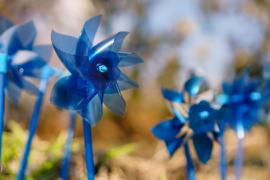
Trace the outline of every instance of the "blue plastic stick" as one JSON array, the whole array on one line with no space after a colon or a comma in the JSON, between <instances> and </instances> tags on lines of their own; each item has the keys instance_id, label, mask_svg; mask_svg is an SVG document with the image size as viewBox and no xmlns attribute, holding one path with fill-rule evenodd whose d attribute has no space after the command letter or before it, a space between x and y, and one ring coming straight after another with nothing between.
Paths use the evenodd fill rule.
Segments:
<instances>
[{"instance_id":1,"label":"blue plastic stick","mask_svg":"<svg viewBox=\"0 0 270 180\"><path fill-rule=\"evenodd\" d=\"M2 162L2 136L3 132L4 120L5 104L5 91L4 93L5 89L5 75L4 73L0 73L0 162ZM2 164L1 165L2 167Z\"/></svg>"},{"instance_id":2,"label":"blue plastic stick","mask_svg":"<svg viewBox=\"0 0 270 180\"><path fill-rule=\"evenodd\" d=\"M85 120L83 120L84 138L85 147L85 151L86 167L88 180L94 180L95 171L94 168L93 152L92 145L92 136L91 127L89 123Z\"/></svg>"},{"instance_id":3,"label":"blue plastic stick","mask_svg":"<svg viewBox=\"0 0 270 180\"><path fill-rule=\"evenodd\" d=\"M224 134L222 134L222 136L221 134L219 138L220 150L220 170L221 180L225 180L226 179L227 165L226 158L226 154L224 140Z\"/></svg>"},{"instance_id":4,"label":"blue plastic stick","mask_svg":"<svg viewBox=\"0 0 270 180\"><path fill-rule=\"evenodd\" d=\"M7 56L4 54L0 54L0 163L2 163L2 138L4 125L4 121L5 103L5 82L6 78L7 64ZM0 164L1 166L2 168L2 164Z\"/></svg>"},{"instance_id":5,"label":"blue plastic stick","mask_svg":"<svg viewBox=\"0 0 270 180\"><path fill-rule=\"evenodd\" d=\"M25 172L27 168L28 160L30 152L33 139L34 136L38 125L40 113L43 101L44 95L47 85L48 80L42 80L40 83L40 91L37 97L37 98L34 109L29 126L29 134L26 145L25 149L18 174L17 176L17 180L23 180L25 175Z\"/></svg>"},{"instance_id":6,"label":"blue plastic stick","mask_svg":"<svg viewBox=\"0 0 270 180\"><path fill-rule=\"evenodd\" d=\"M187 179L190 180L195 180L195 172L192 160L190 153L189 146L187 143L184 143L184 149L187 165L186 164L187 170Z\"/></svg>"},{"instance_id":7,"label":"blue plastic stick","mask_svg":"<svg viewBox=\"0 0 270 180\"><path fill-rule=\"evenodd\" d=\"M70 124L69 126L67 139L66 141L65 152L62 166L61 177L64 180L68 179L68 175L70 160L71 152L71 148L73 139L75 124L75 112L71 111L70 112Z\"/></svg>"},{"instance_id":8,"label":"blue plastic stick","mask_svg":"<svg viewBox=\"0 0 270 180\"><path fill-rule=\"evenodd\" d=\"M235 180L240 180L241 178L241 174L243 163L243 142L245 134L244 131L243 123L239 120L238 119L237 130L237 148L236 152L234 165L235 175Z\"/></svg>"}]
</instances>

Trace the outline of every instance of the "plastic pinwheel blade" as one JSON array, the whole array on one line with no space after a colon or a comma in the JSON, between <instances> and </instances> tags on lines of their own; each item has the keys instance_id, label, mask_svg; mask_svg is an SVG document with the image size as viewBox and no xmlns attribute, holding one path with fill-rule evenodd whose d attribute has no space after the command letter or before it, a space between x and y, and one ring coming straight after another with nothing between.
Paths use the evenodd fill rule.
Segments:
<instances>
[{"instance_id":1,"label":"plastic pinwheel blade","mask_svg":"<svg viewBox=\"0 0 270 180\"><path fill-rule=\"evenodd\" d=\"M97 95L95 95L89 102L86 108L85 108L81 111L81 115L85 121L86 120L91 126L95 126L101 119L103 114L102 103L101 98Z\"/></svg>"},{"instance_id":2,"label":"plastic pinwheel blade","mask_svg":"<svg viewBox=\"0 0 270 180\"><path fill-rule=\"evenodd\" d=\"M80 62L87 61L88 61L88 58L85 53L78 54L77 49L79 41L78 39L71 36L65 35L52 31L51 38L53 47L54 47L56 53L59 57L59 58L66 67L72 74L80 76L79 75L81 74L80 70L78 66L79 63L76 61L82 61ZM87 44L80 42L80 47L83 46L87 47Z\"/></svg>"},{"instance_id":3,"label":"plastic pinwheel blade","mask_svg":"<svg viewBox=\"0 0 270 180\"><path fill-rule=\"evenodd\" d=\"M195 134L193 137L193 144L195 148L195 150L199 160L203 163L206 164L211 157L212 152L213 142L208 136L206 133L201 133L203 134Z\"/></svg>"},{"instance_id":4,"label":"plastic pinwheel blade","mask_svg":"<svg viewBox=\"0 0 270 180\"><path fill-rule=\"evenodd\" d=\"M102 41L96 45L91 48L91 57L93 57L100 53L100 52L105 51L114 51L116 52L120 50L124 39L127 36L128 32L118 32L118 33Z\"/></svg>"},{"instance_id":5,"label":"plastic pinwheel blade","mask_svg":"<svg viewBox=\"0 0 270 180\"><path fill-rule=\"evenodd\" d=\"M87 45L88 43L90 48L91 47L93 43L93 41L99 26L101 21L101 17L103 16L100 15L98 16L96 16L91 18L86 21L83 27L82 33L81 34L80 39L86 43Z\"/></svg>"},{"instance_id":6,"label":"plastic pinwheel blade","mask_svg":"<svg viewBox=\"0 0 270 180\"><path fill-rule=\"evenodd\" d=\"M21 94L21 89L14 84L14 83L7 81L6 85L7 95L9 99L12 103L17 104L19 103L19 99Z\"/></svg>"},{"instance_id":7,"label":"plastic pinwheel blade","mask_svg":"<svg viewBox=\"0 0 270 180\"><path fill-rule=\"evenodd\" d=\"M199 93L201 89L202 83L203 85L204 79L202 77L194 76L190 78L184 85L184 90L192 97L196 96Z\"/></svg>"},{"instance_id":8,"label":"plastic pinwheel blade","mask_svg":"<svg viewBox=\"0 0 270 180\"><path fill-rule=\"evenodd\" d=\"M22 89L23 89L28 92L34 94L38 94L39 90L35 85L28 81L24 79L22 79L22 83L23 83Z\"/></svg>"},{"instance_id":9,"label":"plastic pinwheel blade","mask_svg":"<svg viewBox=\"0 0 270 180\"><path fill-rule=\"evenodd\" d=\"M67 76L58 80L54 86L51 94L50 101L55 105L60 108L68 109L73 110L78 110L85 106L87 106L88 102L88 100L87 95L92 96L94 95L94 91L88 93L86 88L85 90L84 86L85 88L84 82L80 82L77 77L71 76Z\"/></svg>"},{"instance_id":10,"label":"plastic pinwheel blade","mask_svg":"<svg viewBox=\"0 0 270 180\"><path fill-rule=\"evenodd\" d=\"M169 141L165 141L166 147L168 152L171 158L173 156L177 149L181 146L183 142L183 138L176 138L174 139Z\"/></svg>"},{"instance_id":11,"label":"plastic pinwheel blade","mask_svg":"<svg viewBox=\"0 0 270 180\"><path fill-rule=\"evenodd\" d=\"M37 45L33 47L33 51L41 58L45 61L48 62L49 62L50 59L52 54L52 46L50 45Z\"/></svg>"},{"instance_id":12,"label":"plastic pinwheel blade","mask_svg":"<svg viewBox=\"0 0 270 180\"><path fill-rule=\"evenodd\" d=\"M23 24L17 25L12 27L7 30L1 35L0 40L2 44L2 51L3 51L9 55L14 55L17 51L22 50L31 50L36 36L36 30L34 25L33 22L28 22Z\"/></svg>"},{"instance_id":13,"label":"plastic pinwheel blade","mask_svg":"<svg viewBox=\"0 0 270 180\"><path fill-rule=\"evenodd\" d=\"M13 23L9 20L2 16L0 16L0 35L9 28L13 26Z\"/></svg>"},{"instance_id":14,"label":"plastic pinwheel blade","mask_svg":"<svg viewBox=\"0 0 270 180\"><path fill-rule=\"evenodd\" d=\"M35 26L33 22L31 21L18 26L17 31L17 35L19 38L24 48L27 49L31 50L33 46L33 44L37 34Z\"/></svg>"},{"instance_id":15,"label":"plastic pinwheel blade","mask_svg":"<svg viewBox=\"0 0 270 180\"><path fill-rule=\"evenodd\" d=\"M173 140L179 133L182 127L182 125L178 124L174 121L177 121L174 119L172 120L170 120L164 121L158 124L151 129L152 134L156 137L162 140L169 141Z\"/></svg>"},{"instance_id":16,"label":"plastic pinwheel blade","mask_svg":"<svg viewBox=\"0 0 270 180\"><path fill-rule=\"evenodd\" d=\"M111 94L120 93L118 92L128 90L130 89L134 89L139 87L138 83L129 78L128 76L121 72L119 78L116 83L112 83L107 86L105 90L105 94Z\"/></svg>"},{"instance_id":17,"label":"plastic pinwheel blade","mask_svg":"<svg viewBox=\"0 0 270 180\"><path fill-rule=\"evenodd\" d=\"M216 111L216 110L211 107L209 103L209 102L202 100L204 101L200 101L198 104L194 104L190 107L189 112L189 125L191 129L192 129L194 133L199 133L197 134L208 132L213 132L215 127Z\"/></svg>"},{"instance_id":18,"label":"plastic pinwheel blade","mask_svg":"<svg viewBox=\"0 0 270 180\"><path fill-rule=\"evenodd\" d=\"M121 67L125 67L132 66L138 64L143 63L142 57L141 59L137 54L133 53L128 53L120 52L122 53L118 53L119 58L119 62L118 66Z\"/></svg>"},{"instance_id":19,"label":"plastic pinwheel blade","mask_svg":"<svg viewBox=\"0 0 270 180\"><path fill-rule=\"evenodd\" d=\"M163 97L171 102L178 103L183 103L184 101L183 94L179 92L165 88L162 88L162 93Z\"/></svg>"},{"instance_id":20,"label":"plastic pinwheel blade","mask_svg":"<svg viewBox=\"0 0 270 180\"><path fill-rule=\"evenodd\" d=\"M113 112L120 116L123 116L125 111L126 104L124 99L121 94L115 93L117 94L105 94L104 97L104 103L106 106L108 108Z\"/></svg>"}]
</instances>

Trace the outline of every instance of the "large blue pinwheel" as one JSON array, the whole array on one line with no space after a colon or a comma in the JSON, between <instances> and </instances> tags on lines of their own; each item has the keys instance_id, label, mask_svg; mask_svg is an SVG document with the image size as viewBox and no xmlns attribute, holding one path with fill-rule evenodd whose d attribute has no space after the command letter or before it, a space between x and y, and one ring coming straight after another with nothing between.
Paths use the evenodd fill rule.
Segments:
<instances>
[{"instance_id":1,"label":"large blue pinwheel","mask_svg":"<svg viewBox=\"0 0 270 180\"><path fill-rule=\"evenodd\" d=\"M185 83L184 88L182 92L166 89L162 89L163 96L172 103L172 109L175 115L173 119L161 122L152 129L154 136L164 141L171 157L179 147L183 144L186 158L187 164L188 179L195 179L195 173L192 161L188 144L188 139L192 139L198 158L203 164L207 163L211 156L214 137L216 120L216 111L207 101L203 100L197 103L196 100L199 93L203 90L205 82L203 78L197 76L193 76ZM177 107L173 104L178 104L178 109ZM186 106L188 106L188 110L186 110ZM212 138L209 134L213 134Z\"/></svg>"},{"instance_id":2,"label":"large blue pinwheel","mask_svg":"<svg viewBox=\"0 0 270 180\"><path fill-rule=\"evenodd\" d=\"M61 108L78 111L83 118L85 135L86 153L86 161L92 161L87 163L88 175L89 180L94 178L93 163L90 156L92 156L91 137L91 129L89 125L94 125L102 118L102 106L103 102L110 109L114 112L120 115L123 115L125 107L125 102L120 91L137 87L137 83L128 78L119 68L133 65L143 62L135 53L120 52L120 50L124 39L128 32L120 32L111 37L106 39L95 45L93 45L93 40L101 20L101 16L96 16L86 21L82 30L79 38L77 38L53 32L51 37L53 46L59 58L69 71L71 74L58 80L53 89L51 97L51 102Z\"/></svg>"},{"instance_id":3,"label":"large blue pinwheel","mask_svg":"<svg viewBox=\"0 0 270 180\"><path fill-rule=\"evenodd\" d=\"M221 129L223 132L226 125L232 128L236 132L238 140L238 145L235 162L235 171L236 179L240 179L241 172L243 153L243 140L245 135L260 119L260 112L264 103L267 99L268 93L264 93L261 87L259 80L254 78L250 78L249 71L245 70L240 76L236 78L233 82L229 83L228 82L223 84L223 94L219 95L217 99L222 105L220 112L220 119Z\"/></svg>"}]
</instances>

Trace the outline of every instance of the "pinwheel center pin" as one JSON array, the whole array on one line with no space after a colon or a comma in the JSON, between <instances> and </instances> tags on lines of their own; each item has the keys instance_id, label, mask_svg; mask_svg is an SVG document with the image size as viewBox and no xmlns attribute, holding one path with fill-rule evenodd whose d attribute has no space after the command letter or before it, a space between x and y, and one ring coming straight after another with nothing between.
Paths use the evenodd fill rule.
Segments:
<instances>
[{"instance_id":1,"label":"pinwheel center pin","mask_svg":"<svg viewBox=\"0 0 270 180\"><path fill-rule=\"evenodd\" d=\"M250 94L250 98L252 101L256 101L261 99L261 93L257 92L253 92Z\"/></svg>"},{"instance_id":2,"label":"pinwheel center pin","mask_svg":"<svg viewBox=\"0 0 270 180\"><path fill-rule=\"evenodd\" d=\"M104 73L108 71L108 67L106 65L102 64L97 64L96 66L97 70L101 73Z\"/></svg>"},{"instance_id":3,"label":"pinwheel center pin","mask_svg":"<svg viewBox=\"0 0 270 180\"><path fill-rule=\"evenodd\" d=\"M201 111L199 114L200 118L203 119L207 119L209 116L209 112L207 111Z\"/></svg>"}]
</instances>

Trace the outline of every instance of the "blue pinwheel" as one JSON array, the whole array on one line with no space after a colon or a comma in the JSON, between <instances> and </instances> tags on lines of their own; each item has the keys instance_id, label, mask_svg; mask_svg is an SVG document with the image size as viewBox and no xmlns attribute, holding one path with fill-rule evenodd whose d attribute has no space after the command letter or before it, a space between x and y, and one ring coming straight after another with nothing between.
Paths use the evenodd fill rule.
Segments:
<instances>
[{"instance_id":1,"label":"blue pinwheel","mask_svg":"<svg viewBox=\"0 0 270 180\"><path fill-rule=\"evenodd\" d=\"M12 26L11 22L3 17L0 18L1 24L0 32L3 32L0 37L0 64L0 73L1 77L0 81L1 87L1 141L2 137L4 108L4 93L5 88L9 99L14 103L18 103L21 92L23 90L37 95L37 100L29 126L30 128L29 134L20 170L17 179L24 179L24 173L27 166L27 162L31 147L32 142L37 126L44 93L47 86L47 80L54 74L54 70L47 64L47 62L51 54L51 46L47 45L34 45L34 41L36 36L36 29L32 21L20 25ZM29 79L40 80L40 88L36 87Z\"/></svg>"},{"instance_id":2,"label":"blue pinwheel","mask_svg":"<svg viewBox=\"0 0 270 180\"><path fill-rule=\"evenodd\" d=\"M235 162L235 173L236 179L239 179L241 175L241 171L243 154L243 140L245 135L255 124L259 122L260 118L261 111L264 104L267 100L268 93L264 93L259 80L255 78L251 78L249 74L249 70L245 70L240 76L236 78L233 82L229 83L228 82L223 84L223 94L219 95L217 99L222 105L220 109L220 129L224 132L224 128L228 125L230 127L236 132L238 140L238 145Z\"/></svg>"},{"instance_id":3,"label":"blue pinwheel","mask_svg":"<svg viewBox=\"0 0 270 180\"><path fill-rule=\"evenodd\" d=\"M3 17L1 17L0 29L2 33L0 36L0 158L1 160L2 140L2 134L4 122L4 112L5 110L4 105L5 93L5 89L7 89L8 97L12 100L16 101L19 96L18 89L25 89L31 92L37 92L37 89L30 83L21 77L19 70L15 67L13 63L17 53L21 50L31 50L33 47L33 41L36 35L36 32L32 22L25 23L20 25L12 26L11 22Z\"/></svg>"},{"instance_id":4,"label":"blue pinwheel","mask_svg":"<svg viewBox=\"0 0 270 180\"><path fill-rule=\"evenodd\" d=\"M215 130L216 120L216 110L205 100L200 101L197 103L198 96L201 91L206 90L206 86L205 80L201 77L193 76L185 83L184 87L183 92L178 92L173 90L165 89L162 90L163 96L172 103L172 110L176 116L173 119L161 122L152 129L154 136L164 141L171 157L179 147L183 144L186 158L187 162L187 167L188 179L195 179L195 173L192 161L188 144L188 139L192 139L198 158L203 164L207 163L211 156L213 144ZM186 109L187 105L189 107L187 111ZM212 133L212 136L208 135Z\"/></svg>"},{"instance_id":5,"label":"blue pinwheel","mask_svg":"<svg viewBox=\"0 0 270 180\"><path fill-rule=\"evenodd\" d=\"M142 62L142 59L133 53L121 52L120 50L124 39L128 32L120 32L93 46L93 40L101 20L101 16L96 16L86 21L82 30L79 38L69 36L57 33L53 31L51 37L53 46L59 58L69 71L71 74L58 80L53 88L51 96L51 102L61 108L78 111L83 118L85 136L86 156L87 173L89 179L94 179L94 167L92 159L92 147L91 126L95 125L102 117L102 106L103 102L110 109L119 115L124 115L125 103L120 91L138 87L137 83L133 81L122 72L119 67L124 67L134 65Z\"/></svg>"},{"instance_id":6,"label":"blue pinwheel","mask_svg":"<svg viewBox=\"0 0 270 180\"><path fill-rule=\"evenodd\" d=\"M39 47L35 56L31 58L27 61L24 63L20 65L19 71L20 71L22 76L26 76L34 78L38 80L39 80L39 84L36 102L34 108L33 113L31 119L29 123L29 135L26 144L24 153L19 172L17 176L17 180L21 180L24 179L25 173L27 166L30 153L31 147L36 130L38 126L39 119L42 106L45 93L50 79L53 75L57 75L58 71L47 64L47 63L50 58L52 50L51 46L47 45L41 45L37 47Z\"/></svg>"}]
</instances>

